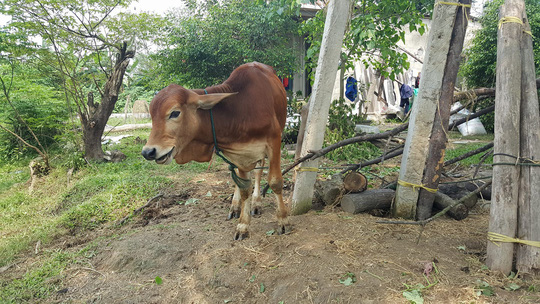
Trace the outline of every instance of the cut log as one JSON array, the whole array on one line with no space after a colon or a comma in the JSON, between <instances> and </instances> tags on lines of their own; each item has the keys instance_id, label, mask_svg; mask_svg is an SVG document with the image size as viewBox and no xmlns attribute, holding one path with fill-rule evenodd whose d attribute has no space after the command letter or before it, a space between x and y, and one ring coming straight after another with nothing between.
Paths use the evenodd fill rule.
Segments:
<instances>
[{"instance_id":1,"label":"cut log","mask_svg":"<svg viewBox=\"0 0 540 304\"><path fill-rule=\"evenodd\" d=\"M453 205L456 201L450 197L438 191L435 195L434 205L437 209L442 210L449 206ZM468 215L469 209L463 204L459 204L447 210L447 214L454 219L459 220L465 219Z\"/></svg>"},{"instance_id":2,"label":"cut log","mask_svg":"<svg viewBox=\"0 0 540 304\"><path fill-rule=\"evenodd\" d=\"M466 206L469 210L476 205L478 199L477 195L468 195L473 191L480 187L473 188L475 189L470 190L463 184L443 184L439 186L439 192L447 196L451 199L456 201L465 198L462 204Z\"/></svg>"},{"instance_id":3,"label":"cut log","mask_svg":"<svg viewBox=\"0 0 540 304\"><path fill-rule=\"evenodd\" d=\"M342 193L343 185L343 177L339 174L334 174L331 179L322 181L320 180L316 181L315 186L315 198L321 201L325 205L334 205L337 203L336 200Z\"/></svg>"},{"instance_id":4,"label":"cut log","mask_svg":"<svg viewBox=\"0 0 540 304\"><path fill-rule=\"evenodd\" d=\"M465 185L466 189L470 191L473 191L477 189L486 183L483 181L476 181L474 182L467 182ZM491 186L490 186L485 189L481 191L478 195L479 197L484 199L487 200L491 200L491 192L492 194Z\"/></svg>"},{"instance_id":5,"label":"cut log","mask_svg":"<svg viewBox=\"0 0 540 304\"><path fill-rule=\"evenodd\" d=\"M374 209L388 209L390 208L395 195L395 191L390 189L378 189L374 190L370 190L359 193L354 193L343 195L343 198L341 200L341 206L344 211L354 214Z\"/></svg>"},{"instance_id":6,"label":"cut log","mask_svg":"<svg viewBox=\"0 0 540 304\"><path fill-rule=\"evenodd\" d=\"M346 192L347 193L353 193L362 192L366 190L368 184L367 179L364 175L356 171L350 171L343 179L343 185Z\"/></svg>"}]
</instances>

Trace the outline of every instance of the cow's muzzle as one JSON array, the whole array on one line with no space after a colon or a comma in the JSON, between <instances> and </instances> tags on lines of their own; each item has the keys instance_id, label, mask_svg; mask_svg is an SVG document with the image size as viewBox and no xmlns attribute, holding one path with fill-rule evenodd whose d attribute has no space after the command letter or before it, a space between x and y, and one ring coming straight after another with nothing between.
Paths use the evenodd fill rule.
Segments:
<instances>
[{"instance_id":1,"label":"cow's muzzle","mask_svg":"<svg viewBox=\"0 0 540 304\"><path fill-rule=\"evenodd\" d=\"M147 160L155 160L156 158L156 148L150 147L149 148L145 147L144 147L141 154Z\"/></svg>"},{"instance_id":2,"label":"cow's muzzle","mask_svg":"<svg viewBox=\"0 0 540 304\"><path fill-rule=\"evenodd\" d=\"M141 153L143 157L147 160L154 160L159 164L169 164L173 153L176 147L172 147L167 153L160 155L157 154L159 153L157 149L153 147L144 147Z\"/></svg>"}]
</instances>

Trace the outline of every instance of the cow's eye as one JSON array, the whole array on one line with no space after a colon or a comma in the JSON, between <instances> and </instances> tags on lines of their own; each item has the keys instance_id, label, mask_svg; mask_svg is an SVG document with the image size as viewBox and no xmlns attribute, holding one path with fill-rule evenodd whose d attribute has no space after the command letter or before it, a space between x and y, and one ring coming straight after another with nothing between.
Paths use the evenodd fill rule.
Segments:
<instances>
[{"instance_id":1,"label":"cow's eye","mask_svg":"<svg viewBox=\"0 0 540 304\"><path fill-rule=\"evenodd\" d=\"M180 111L172 111L169 117L169 119L177 118L180 114Z\"/></svg>"}]
</instances>

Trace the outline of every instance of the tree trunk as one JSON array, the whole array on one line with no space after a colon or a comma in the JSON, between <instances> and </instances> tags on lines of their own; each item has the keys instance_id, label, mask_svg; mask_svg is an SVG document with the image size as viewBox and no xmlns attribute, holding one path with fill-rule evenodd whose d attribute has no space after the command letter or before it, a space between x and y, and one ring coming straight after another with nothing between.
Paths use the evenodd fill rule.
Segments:
<instances>
[{"instance_id":1,"label":"tree trunk","mask_svg":"<svg viewBox=\"0 0 540 304\"><path fill-rule=\"evenodd\" d=\"M129 59L134 57L135 51L127 51L127 44L125 41L119 49L116 63L107 81L101 94L101 102L98 104L94 102L93 94L89 93L87 102L88 110L88 116L80 113L83 132L84 145L86 159L101 161L104 155L101 143L101 138L107 122L116 104L125 72L129 63Z\"/></svg>"},{"instance_id":2,"label":"tree trunk","mask_svg":"<svg viewBox=\"0 0 540 304\"><path fill-rule=\"evenodd\" d=\"M519 125L520 117L521 85L521 45L522 25L510 22L502 24L498 31L496 85L495 118L494 163L515 163L515 159L501 154L519 156L520 150L520 129ZM492 197L490 213L489 232L501 234L512 238L516 237L519 193L518 185L520 170L519 166L507 165L494 165L493 170L493 178ZM499 271L506 275L512 270L514 247L514 243L494 243L489 241L487 245L487 255L486 264L494 271ZM518 17L521 21L524 8L523 0L506 0L500 11L500 18L509 17Z\"/></svg>"},{"instance_id":3,"label":"tree trunk","mask_svg":"<svg viewBox=\"0 0 540 304\"><path fill-rule=\"evenodd\" d=\"M450 110L453 100L454 86L459 68L465 35L468 23L467 20L470 10L460 6L457 11L455 22L450 43L450 47L442 80L441 92L438 105L438 111L436 111L429 143L429 150L424 173L422 180L422 184L429 188L437 189L442 171L447 140L447 132L450 115ZM435 194L424 189L420 189L416 216L418 220L424 220L431 216ZM460 0L460 3L466 4L470 4L470 0ZM467 11L463 12L464 8Z\"/></svg>"}]
</instances>

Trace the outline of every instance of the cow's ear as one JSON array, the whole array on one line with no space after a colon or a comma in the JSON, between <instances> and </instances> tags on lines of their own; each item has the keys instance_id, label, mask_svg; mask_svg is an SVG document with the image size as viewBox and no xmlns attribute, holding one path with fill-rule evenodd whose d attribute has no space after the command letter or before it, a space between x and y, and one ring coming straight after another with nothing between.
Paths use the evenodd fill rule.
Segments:
<instances>
[{"instance_id":1,"label":"cow's ear","mask_svg":"<svg viewBox=\"0 0 540 304\"><path fill-rule=\"evenodd\" d=\"M197 107L206 110L210 109L216 105L218 103L224 99L230 96L237 94L238 93L213 93L215 94L199 95L198 98L197 103Z\"/></svg>"}]
</instances>

